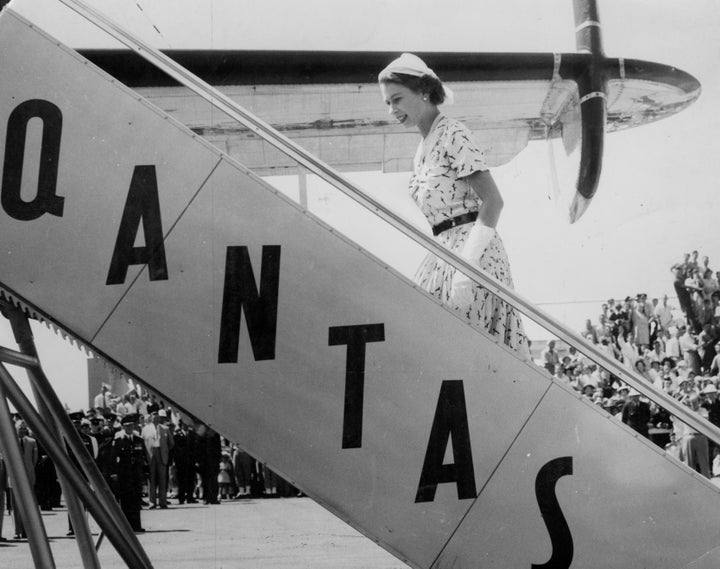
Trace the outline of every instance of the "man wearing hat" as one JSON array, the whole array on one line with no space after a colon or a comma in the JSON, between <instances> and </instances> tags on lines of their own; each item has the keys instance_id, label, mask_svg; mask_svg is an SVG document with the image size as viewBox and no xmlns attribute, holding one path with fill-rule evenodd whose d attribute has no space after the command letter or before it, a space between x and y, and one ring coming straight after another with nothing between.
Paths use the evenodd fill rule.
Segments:
<instances>
[{"instance_id":1,"label":"man wearing hat","mask_svg":"<svg viewBox=\"0 0 720 569\"><path fill-rule=\"evenodd\" d=\"M649 424L651 420L651 411L648 402L640 400L640 393L631 387L628 393L627 399L622 409L621 421L645 437L649 439Z\"/></svg>"},{"instance_id":2,"label":"man wearing hat","mask_svg":"<svg viewBox=\"0 0 720 569\"><path fill-rule=\"evenodd\" d=\"M150 422L143 427L142 434L146 447L150 469L149 486L149 492L150 509L156 508L167 509L167 479L170 451L174 445L173 432L165 425L167 414L164 408L152 413Z\"/></svg>"},{"instance_id":3,"label":"man wearing hat","mask_svg":"<svg viewBox=\"0 0 720 569\"><path fill-rule=\"evenodd\" d=\"M110 486L110 474L112 447L115 431L108 424L107 418L103 416L98 416L95 420L91 420L93 435L97 441L98 445L98 454L96 460L97 465L103 476ZM113 424L116 419L112 417Z\"/></svg>"},{"instance_id":4,"label":"man wearing hat","mask_svg":"<svg viewBox=\"0 0 720 569\"><path fill-rule=\"evenodd\" d=\"M628 394L630 390L630 386L621 383L618 387L615 395L617 402L621 409L624 405L628 398Z\"/></svg>"},{"instance_id":5,"label":"man wearing hat","mask_svg":"<svg viewBox=\"0 0 720 569\"><path fill-rule=\"evenodd\" d=\"M679 375L679 386L675 394L675 398L681 402L684 402L691 397L696 397L698 394L695 388L694 377L695 376L691 373Z\"/></svg>"},{"instance_id":6,"label":"man wearing hat","mask_svg":"<svg viewBox=\"0 0 720 569\"><path fill-rule=\"evenodd\" d=\"M81 410L67 414L71 420L82 442L88 453L93 459L97 459L98 453L98 443L96 439L92 434L91 429L91 421L87 418L86 414ZM70 455L77 470L82 471L80 464L75 456Z\"/></svg>"},{"instance_id":7,"label":"man wearing hat","mask_svg":"<svg viewBox=\"0 0 720 569\"><path fill-rule=\"evenodd\" d=\"M141 523L140 514L142 499L142 489L145 467L147 463L147 453L143 439L134 432L138 419L136 414L127 414L121 420L122 430L116 434L111 446L110 470L114 493L120 503L121 508L133 530L137 532L144 532Z\"/></svg>"},{"instance_id":8,"label":"man wearing hat","mask_svg":"<svg viewBox=\"0 0 720 569\"><path fill-rule=\"evenodd\" d=\"M588 383L582 386L581 394L590 399L592 399L596 389L594 385Z\"/></svg>"},{"instance_id":9,"label":"man wearing hat","mask_svg":"<svg viewBox=\"0 0 720 569\"><path fill-rule=\"evenodd\" d=\"M197 449L197 443L194 431L188 428L183 419L179 419L178 423L173 435L174 441L174 447L173 451L177 480L177 485L178 489L177 496L179 504L188 503L195 503L194 492L196 480L196 469L195 469Z\"/></svg>"}]
</instances>

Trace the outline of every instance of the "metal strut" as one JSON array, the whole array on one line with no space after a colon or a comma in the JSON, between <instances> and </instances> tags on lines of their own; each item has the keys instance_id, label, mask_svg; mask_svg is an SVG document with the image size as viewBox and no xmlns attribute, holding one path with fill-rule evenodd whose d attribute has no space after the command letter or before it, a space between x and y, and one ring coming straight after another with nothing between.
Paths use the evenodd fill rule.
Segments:
<instances>
[{"instance_id":1,"label":"metal strut","mask_svg":"<svg viewBox=\"0 0 720 569\"><path fill-rule=\"evenodd\" d=\"M20 308L0 299L0 312L10 321L20 353L0 346L0 446L4 449L20 513L25 523L31 550L36 567L55 568L46 533L24 464L7 403L9 399L43 446L56 467L85 569L99 569L100 565L83 507L87 509L128 566L133 569L152 569L152 564L99 470L86 448L41 367L27 315ZM29 401L6 368L5 363L26 368L38 410ZM74 465L67 452L68 446L80 466L80 470Z\"/></svg>"},{"instance_id":2,"label":"metal strut","mask_svg":"<svg viewBox=\"0 0 720 569\"><path fill-rule=\"evenodd\" d=\"M12 483L13 508L17 508L27 534L33 559L36 566L49 569L55 567L54 561L46 533L38 507L35 495L23 457L15 428L7 401L3 382L0 386L0 444Z\"/></svg>"}]
</instances>

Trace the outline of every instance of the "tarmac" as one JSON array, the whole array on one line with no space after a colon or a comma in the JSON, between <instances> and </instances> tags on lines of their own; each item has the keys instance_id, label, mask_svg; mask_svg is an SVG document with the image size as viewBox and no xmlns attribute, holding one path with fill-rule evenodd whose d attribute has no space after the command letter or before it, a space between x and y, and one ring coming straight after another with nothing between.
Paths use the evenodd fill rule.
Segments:
<instances>
[{"instance_id":1,"label":"tarmac","mask_svg":"<svg viewBox=\"0 0 720 569\"><path fill-rule=\"evenodd\" d=\"M177 505L172 499L168 510L143 510L141 515L145 533L137 535L155 569L408 569L405 564L306 497L226 500L216 505L192 504ZM57 568L82 568L83 564L74 538L66 535L68 528L67 511L62 507L43 512L42 515ZM0 569L34 569L28 540L12 540L14 527L11 516L5 511L2 536L8 540L0 543ZM128 567L108 540L104 538L97 553L103 569L118 569ZM90 527L97 543L99 537L98 527L91 518Z\"/></svg>"}]
</instances>

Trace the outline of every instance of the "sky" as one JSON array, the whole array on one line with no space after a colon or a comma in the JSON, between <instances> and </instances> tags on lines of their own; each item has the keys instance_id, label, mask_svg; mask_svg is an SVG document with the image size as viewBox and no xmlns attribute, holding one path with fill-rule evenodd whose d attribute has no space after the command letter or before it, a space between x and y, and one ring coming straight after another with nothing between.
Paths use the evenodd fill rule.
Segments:
<instances>
[{"instance_id":1,"label":"sky","mask_svg":"<svg viewBox=\"0 0 720 569\"><path fill-rule=\"evenodd\" d=\"M642 59L673 65L697 77L704 92L693 106L673 117L640 128L612 134L606 138L603 172L597 194L584 217L570 226L549 198L550 182L546 145L534 142L512 162L493 171L506 205L498 228L508 249L517 292L578 330L585 318L596 318L602 300L645 292L651 296L673 295L670 266L692 249L710 257L710 266L720 270L720 200L716 197L720 84L720 3L710 0L598 0L605 52L610 56ZM572 0L447 0L441 4L430 0L262 0L94 0L89 3L158 48L436 51L517 51L572 52L575 48ZM113 43L63 6L59 0L14 0L11 7L71 47L113 47ZM83 382L86 354L54 341L54 333L37 328L38 339L48 375L58 377L60 398L74 408L85 406L87 395ZM376 174L349 175L407 216L417 215L406 196L406 175L383 176L380 184ZM7 331L0 328L0 339L7 338Z\"/></svg>"}]
</instances>

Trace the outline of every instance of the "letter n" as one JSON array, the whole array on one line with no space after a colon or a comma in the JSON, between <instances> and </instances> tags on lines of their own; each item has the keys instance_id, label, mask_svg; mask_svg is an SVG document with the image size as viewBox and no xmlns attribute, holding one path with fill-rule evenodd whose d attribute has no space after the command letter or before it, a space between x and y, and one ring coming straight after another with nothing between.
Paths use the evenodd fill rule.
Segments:
<instances>
[{"instance_id":1,"label":"letter n","mask_svg":"<svg viewBox=\"0 0 720 569\"><path fill-rule=\"evenodd\" d=\"M280 246L263 246L260 283L260 290L258 292L247 246L232 246L227 248L219 346L218 363L236 363L238 359L238 349L241 315L244 308L248 331L255 361L275 359L276 331L277 325L280 258Z\"/></svg>"},{"instance_id":2,"label":"letter n","mask_svg":"<svg viewBox=\"0 0 720 569\"><path fill-rule=\"evenodd\" d=\"M115 245L106 284L124 284L129 265L147 264L150 281L169 279L165 252L155 165L137 165L134 170ZM145 246L141 247L134 246L141 222L143 227Z\"/></svg>"},{"instance_id":3,"label":"letter n","mask_svg":"<svg viewBox=\"0 0 720 569\"><path fill-rule=\"evenodd\" d=\"M434 501L438 484L455 482L459 499L476 498L476 488L473 462L463 383L461 380L446 380L442 384L415 501L416 503ZM449 439L452 439L452 446L454 463L443 464Z\"/></svg>"}]
</instances>

